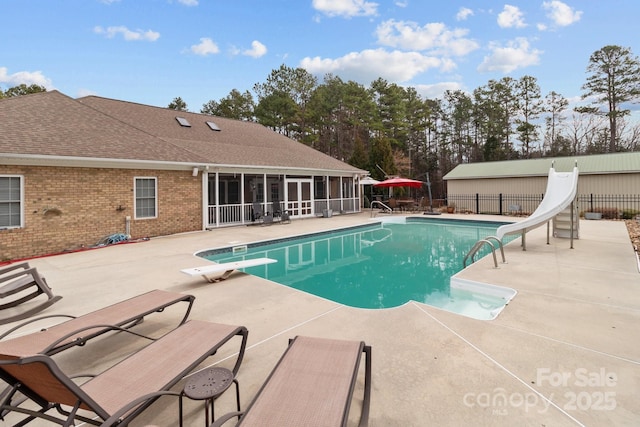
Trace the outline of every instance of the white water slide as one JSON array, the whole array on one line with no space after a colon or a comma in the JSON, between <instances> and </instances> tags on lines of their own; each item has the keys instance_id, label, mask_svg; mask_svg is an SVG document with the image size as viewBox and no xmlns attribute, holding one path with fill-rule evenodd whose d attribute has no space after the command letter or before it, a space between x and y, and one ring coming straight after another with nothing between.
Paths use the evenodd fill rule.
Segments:
<instances>
[{"instance_id":1,"label":"white water slide","mask_svg":"<svg viewBox=\"0 0 640 427\"><path fill-rule=\"evenodd\" d=\"M536 210L528 217L522 221L501 226L496 230L496 237L501 241L504 236L518 233L522 233L524 248L524 238L526 232L546 223L572 203L576 196L578 180L578 169L576 164L572 172L556 172L553 166L549 170L548 180L546 190L542 201Z\"/></svg>"}]
</instances>

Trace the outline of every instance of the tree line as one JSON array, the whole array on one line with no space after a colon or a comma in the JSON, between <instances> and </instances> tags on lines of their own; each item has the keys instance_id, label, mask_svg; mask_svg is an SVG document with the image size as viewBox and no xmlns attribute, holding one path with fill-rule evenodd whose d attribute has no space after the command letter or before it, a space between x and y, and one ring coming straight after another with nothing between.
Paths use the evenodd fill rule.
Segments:
<instances>
[{"instance_id":1,"label":"tree line","mask_svg":"<svg viewBox=\"0 0 640 427\"><path fill-rule=\"evenodd\" d=\"M518 79L509 77L493 80L469 93L459 90L447 90L441 99L422 98L413 87L403 87L379 78L366 87L353 81L344 81L337 76L328 73L321 82L302 68L293 68L283 65L271 72L264 82L255 84L251 92L234 89L223 99L206 102L199 112L239 120L254 121L334 157L371 172L373 178L382 179L387 175L400 175L423 180L428 173L431 181L438 183L445 174L461 163L560 156L569 156L640 150L640 125L629 120L630 104L640 100L640 62L627 47L608 45L594 52L589 59L582 97L588 105L569 109L569 101L560 93L552 91L543 96L535 77L526 75ZM186 110L188 105L180 98L175 98L168 107Z\"/></svg>"},{"instance_id":2,"label":"tree line","mask_svg":"<svg viewBox=\"0 0 640 427\"><path fill-rule=\"evenodd\" d=\"M567 156L640 150L640 125L629 120L630 104L640 100L640 60L627 48L609 45L594 52L589 59L582 97L588 105L569 109L569 101L559 93L552 91L543 96L535 77L526 75L518 79L509 77L493 80L469 93L459 90L447 90L441 99L422 98L413 87L404 87L379 78L367 86L329 74L324 76L322 82L302 68L293 68L283 65L269 74L265 81L254 85L251 92L234 89L223 99L209 101L202 106L200 113L247 121L254 121L329 155L368 171L377 179L384 179L386 175L400 175L425 181L428 174L437 194L443 191L442 177L460 163L558 156ZM39 85L20 85L0 93L0 98L47 90ZM187 111L187 104L178 96L167 107Z\"/></svg>"}]
</instances>

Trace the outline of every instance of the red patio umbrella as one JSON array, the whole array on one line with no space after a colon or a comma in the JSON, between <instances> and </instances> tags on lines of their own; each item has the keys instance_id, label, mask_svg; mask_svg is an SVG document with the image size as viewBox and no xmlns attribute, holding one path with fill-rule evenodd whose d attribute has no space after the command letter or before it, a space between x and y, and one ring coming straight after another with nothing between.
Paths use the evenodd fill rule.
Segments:
<instances>
[{"instance_id":1,"label":"red patio umbrella","mask_svg":"<svg viewBox=\"0 0 640 427\"><path fill-rule=\"evenodd\" d=\"M395 178L391 178L373 185L376 187L402 187L421 188L424 182L420 181L406 178L396 177Z\"/></svg>"}]
</instances>

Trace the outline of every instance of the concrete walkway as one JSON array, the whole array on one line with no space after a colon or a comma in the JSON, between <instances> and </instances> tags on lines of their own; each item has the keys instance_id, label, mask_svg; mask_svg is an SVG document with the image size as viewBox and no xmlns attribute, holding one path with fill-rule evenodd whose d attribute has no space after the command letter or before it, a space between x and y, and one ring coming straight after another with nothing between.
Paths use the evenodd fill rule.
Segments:
<instances>
[{"instance_id":1,"label":"concrete walkway","mask_svg":"<svg viewBox=\"0 0 640 427\"><path fill-rule=\"evenodd\" d=\"M570 250L569 240L552 238L547 246L545 226L527 234L527 251L521 251L520 238L505 247L507 262L494 269L491 257L482 259L459 273L460 277L516 288L518 295L494 321L478 321L415 302L391 309L369 310L348 307L239 272L226 281L212 284L181 274L179 269L207 264L192 254L200 250L370 222L369 213L324 218L293 221L290 225L228 228L153 239L148 241L31 260L63 299L45 312L81 314L155 288L189 293L197 296L191 318L247 326L250 344L239 374L243 407L250 401L287 346L287 340L296 334L362 340L373 347L373 386L370 426L580 426L636 426L640 424L640 283L637 260L623 222L581 221L580 238ZM128 336L110 336L55 356L64 369L85 372L106 367L145 344ZM177 404L175 398L161 398L131 425L177 426ZM146 320L138 329L148 332L168 329L181 313L169 311ZM186 401L187 426L201 426L205 422L201 402ZM237 345L229 343L210 362L231 367ZM216 401L216 414L233 410L232 392ZM352 426L357 423L362 387L361 375L351 413ZM443 215L443 217L509 220L505 217ZM13 425L11 415L4 425Z\"/></svg>"}]
</instances>

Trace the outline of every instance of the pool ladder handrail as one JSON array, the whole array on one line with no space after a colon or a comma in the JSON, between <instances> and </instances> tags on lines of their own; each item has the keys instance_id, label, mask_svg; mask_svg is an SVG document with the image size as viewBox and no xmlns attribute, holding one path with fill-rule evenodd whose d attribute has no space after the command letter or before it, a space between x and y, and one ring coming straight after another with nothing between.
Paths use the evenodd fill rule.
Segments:
<instances>
[{"instance_id":1,"label":"pool ladder handrail","mask_svg":"<svg viewBox=\"0 0 640 427\"><path fill-rule=\"evenodd\" d=\"M507 263L506 262L503 245L500 239L495 236L487 236L486 238L478 240L464 258L463 263L463 268L466 268L467 259L471 258L471 263L475 262L475 256L484 244L488 244L491 248L493 258L494 262L495 268L498 268L498 264L496 255L495 251L495 247L491 240L495 240L498 244L501 254L503 263Z\"/></svg>"},{"instance_id":2,"label":"pool ladder handrail","mask_svg":"<svg viewBox=\"0 0 640 427\"><path fill-rule=\"evenodd\" d=\"M374 200L371 204L371 217L375 217L374 211L374 207L377 205L381 206L379 208L379 209L383 209L389 213L393 213L393 209L388 206L382 202L377 200Z\"/></svg>"}]
</instances>

